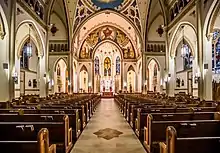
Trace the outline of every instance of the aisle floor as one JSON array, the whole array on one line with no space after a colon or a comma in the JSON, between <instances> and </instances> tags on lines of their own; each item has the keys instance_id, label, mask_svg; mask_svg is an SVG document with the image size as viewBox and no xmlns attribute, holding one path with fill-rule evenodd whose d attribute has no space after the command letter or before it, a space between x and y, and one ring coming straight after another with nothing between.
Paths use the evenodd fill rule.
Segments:
<instances>
[{"instance_id":1,"label":"aisle floor","mask_svg":"<svg viewBox=\"0 0 220 153\"><path fill-rule=\"evenodd\" d=\"M116 104L113 99L102 99L102 100L92 118L86 127L76 143L71 153L146 153L146 152L142 145L127 122L126 121L120 112Z\"/></svg>"}]
</instances>

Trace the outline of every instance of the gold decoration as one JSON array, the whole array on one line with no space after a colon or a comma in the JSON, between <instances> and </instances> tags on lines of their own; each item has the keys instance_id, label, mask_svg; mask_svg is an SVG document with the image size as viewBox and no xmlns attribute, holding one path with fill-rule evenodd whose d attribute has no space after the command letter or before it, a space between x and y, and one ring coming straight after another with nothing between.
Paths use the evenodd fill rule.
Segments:
<instances>
[{"instance_id":1,"label":"gold decoration","mask_svg":"<svg viewBox=\"0 0 220 153\"><path fill-rule=\"evenodd\" d=\"M90 34L89 35L86 39L86 43L90 46L92 47L93 46L97 44L98 43L99 35L99 30L100 29L96 30Z\"/></svg>"},{"instance_id":2,"label":"gold decoration","mask_svg":"<svg viewBox=\"0 0 220 153\"><path fill-rule=\"evenodd\" d=\"M119 45L123 47L124 47L129 43L129 39L126 35L126 34L119 30L117 30L116 35L116 40Z\"/></svg>"}]
</instances>

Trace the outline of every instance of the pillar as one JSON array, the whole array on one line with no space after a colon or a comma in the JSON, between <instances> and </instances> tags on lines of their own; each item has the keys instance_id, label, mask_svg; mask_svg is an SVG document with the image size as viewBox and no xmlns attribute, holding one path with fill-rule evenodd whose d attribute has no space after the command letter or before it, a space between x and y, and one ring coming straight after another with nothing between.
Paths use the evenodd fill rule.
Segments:
<instances>
[{"instance_id":1,"label":"pillar","mask_svg":"<svg viewBox=\"0 0 220 153\"><path fill-rule=\"evenodd\" d=\"M196 17L197 23L197 40L198 44L197 42L198 58L198 70L201 75L200 75L198 83L198 96L202 101L203 97L203 77L204 79L203 74L204 76L203 67L203 37L202 22L202 18L203 4L202 0L197 0L196 3L196 11L197 19Z\"/></svg>"},{"instance_id":2,"label":"pillar","mask_svg":"<svg viewBox=\"0 0 220 153\"><path fill-rule=\"evenodd\" d=\"M146 58L145 51L143 51L142 58L142 94L144 92L148 92L146 91L145 90L146 76L146 68L147 70L146 65Z\"/></svg>"},{"instance_id":3,"label":"pillar","mask_svg":"<svg viewBox=\"0 0 220 153\"><path fill-rule=\"evenodd\" d=\"M167 77L167 82L166 89L167 87L166 91L169 93L167 93L169 97L170 95L172 98L175 94L176 77L175 66L175 58L171 58L170 56L169 63L169 72L166 77Z\"/></svg>"},{"instance_id":4,"label":"pillar","mask_svg":"<svg viewBox=\"0 0 220 153\"><path fill-rule=\"evenodd\" d=\"M39 78L40 84L40 88L39 86L40 92L40 97L46 97L47 95L47 83L48 85L47 81L48 82L47 76L46 63L47 65L46 61L46 57L47 59L46 53L45 55L40 57L40 62L39 60L40 64L40 73L39 77L41 78Z\"/></svg>"},{"instance_id":5,"label":"pillar","mask_svg":"<svg viewBox=\"0 0 220 153\"><path fill-rule=\"evenodd\" d=\"M203 93L203 99L206 100L211 100L213 99L212 90L212 53L211 55L212 47L212 36L214 35L210 34L208 38L205 35L204 40L204 57L203 55L204 59L204 64L208 67L204 67L204 79L203 90L204 88Z\"/></svg>"},{"instance_id":6,"label":"pillar","mask_svg":"<svg viewBox=\"0 0 220 153\"><path fill-rule=\"evenodd\" d=\"M8 90L9 98L10 102L15 96L15 87L14 78L13 80L12 76L14 72L15 60L15 32L16 26L15 28L16 23L15 25L16 19L16 1L12 1L14 0L10 1L11 5L10 6L10 11L8 12L12 13L10 15L10 26L9 30L10 34L8 35L10 35L9 42L10 40L9 45L10 43L9 52L9 92Z\"/></svg>"}]
</instances>

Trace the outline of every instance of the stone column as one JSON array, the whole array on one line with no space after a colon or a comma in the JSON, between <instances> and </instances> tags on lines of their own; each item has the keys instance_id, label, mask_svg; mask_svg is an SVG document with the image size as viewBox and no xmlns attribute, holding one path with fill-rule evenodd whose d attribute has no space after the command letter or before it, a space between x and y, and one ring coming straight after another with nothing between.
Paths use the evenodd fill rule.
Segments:
<instances>
[{"instance_id":1,"label":"stone column","mask_svg":"<svg viewBox=\"0 0 220 153\"><path fill-rule=\"evenodd\" d=\"M197 0L196 3L196 9L197 19L196 17L197 21L197 40L198 44L197 42L198 56L198 71L200 72L196 72L201 74L199 78L198 85L198 96L202 101L203 99L203 78L204 80L203 74L204 76L203 67L203 37L202 22L202 18L203 4L202 0Z\"/></svg>"},{"instance_id":2,"label":"stone column","mask_svg":"<svg viewBox=\"0 0 220 153\"><path fill-rule=\"evenodd\" d=\"M47 77L46 63L47 65L46 60L47 56L48 55L44 54L45 55L40 57L40 62L39 60L40 64L40 77L39 75L40 79L39 77L40 84L40 88L39 86L40 92L40 97L46 97L47 95L47 81L48 83L47 79L46 75ZM47 52L46 50L45 52Z\"/></svg>"},{"instance_id":3,"label":"stone column","mask_svg":"<svg viewBox=\"0 0 220 153\"><path fill-rule=\"evenodd\" d=\"M143 51L142 56L142 88L141 86L142 90L142 93L146 92L145 89L146 75L146 58L147 58L145 54L145 51Z\"/></svg>"},{"instance_id":4,"label":"stone column","mask_svg":"<svg viewBox=\"0 0 220 153\"><path fill-rule=\"evenodd\" d=\"M204 37L204 45L203 43L204 49L204 65L205 63L206 67L204 67L204 79L203 90L204 88L203 93L203 99L206 100L211 100L213 99L212 90L212 53L211 55L212 47L212 36L214 35L210 34L208 38L206 37Z\"/></svg>"},{"instance_id":5,"label":"stone column","mask_svg":"<svg viewBox=\"0 0 220 153\"><path fill-rule=\"evenodd\" d=\"M73 77L74 79L73 74L74 76L73 71L73 54L72 56L73 52L71 50L72 49L69 49L70 51L69 58L68 56L68 61L69 65L68 66L68 93L71 93L69 94L73 93L73 84L74 86Z\"/></svg>"},{"instance_id":6,"label":"stone column","mask_svg":"<svg viewBox=\"0 0 220 153\"><path fill-rule=\"evenodd\" d=\"M171 58L170 56L169 61L169 73L167 75L167 84L166 88L169 88L167 89L166 89L168 96L169 96L173 97L175 94L175 89L176 79L175 64L175 58Z\"/></svg>"},{"instance_id":7,"label":"stone column","mask_svg":"<svg viewBox=\"0 0 220 153\"><path fill-rule=\"evenodd\" d=\"M9 97L10 102L15 96L15 89L14 78L13 80L12 76L14 72L15 60L15 32L16 26L15 28L16 18L16 1L12 0L11 2L10 0L10 12L9 10L10 14L10 24L9 33L10 31L9 37L10 35L9 40L10 41L9 44L10 44L9 51L9 92L8 90Z\"/></svg>"}]
</instances>

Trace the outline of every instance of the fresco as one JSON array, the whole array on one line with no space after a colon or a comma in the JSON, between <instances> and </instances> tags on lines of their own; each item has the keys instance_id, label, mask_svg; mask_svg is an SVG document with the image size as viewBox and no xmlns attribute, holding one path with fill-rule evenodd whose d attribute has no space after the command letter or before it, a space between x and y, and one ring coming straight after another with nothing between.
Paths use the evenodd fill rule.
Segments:
<instances>
[{"instance_id":1,"label":"fresco","mask_svg":"<svg viewBox=\"0 0 220 153\"><path fill-rule=\"evenodd\" d=\"M100 8L101 9L115 9L113 8L117 7L122 4L124 0L91 0L93 4Z\"/></svg>"},{"instance_id":2,"label":"fresco","mask_svg":"<svg viewBox=\"0 0 220 153\"><path fill-rule=\"evenodd\" d=\"M130 40L126 34L122 31L121 30L114 27L109 26L106 26L98 28L89 34L86 39L82 45L80 52L80 58L83 59L88 59L92 58L92 54L93 50L96 46L97 45L104 40L110 40L114 42L119 45L122 51L123 51L123 55L125 59L134 59L135 57L135 51L133 46Z\"/></svg>"}]
</instances>

